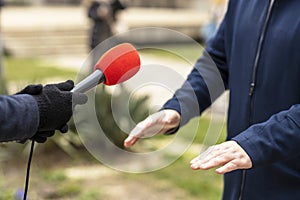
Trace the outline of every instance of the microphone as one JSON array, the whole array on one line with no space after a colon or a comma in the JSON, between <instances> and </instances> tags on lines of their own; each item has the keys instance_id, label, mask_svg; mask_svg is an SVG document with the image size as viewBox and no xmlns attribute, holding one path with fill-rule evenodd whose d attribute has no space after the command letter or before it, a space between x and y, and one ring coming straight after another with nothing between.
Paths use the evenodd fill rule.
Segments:
<instances>
[{"instance_id":1,"label":"microphone","mask_svg":"<svg viewBox=\"0 0 300 200\"><path fill-rule=\"evenodd\" d=\"M103 82L106 85L115 85L123 82L129 79L133 76L139 71L140 67L140 59L139 55L137 51L131 44L127 43L123 43L112 48L102 55L94 67L94 72L87 77L75 86L70 92L78 92L83 93Z\"/></svg>"}]
</instances>

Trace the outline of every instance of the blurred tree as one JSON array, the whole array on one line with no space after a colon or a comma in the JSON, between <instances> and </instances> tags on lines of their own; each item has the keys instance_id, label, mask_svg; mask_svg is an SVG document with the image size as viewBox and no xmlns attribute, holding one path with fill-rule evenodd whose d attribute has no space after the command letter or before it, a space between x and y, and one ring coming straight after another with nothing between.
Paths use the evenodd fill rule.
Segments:
<instances>
[{"instance_id":1,"label":"blurred tree","mask_svg":"<svg viewBox=\"0 0 300 200\"><path fill-rule=\"evenodd\" d=\"M114 95L114 103L112 104L112 96L105 86L99 87L98 88L99 91L96 94L96 111L99 123L104 132L106 137L110 139L112 143L121 148L124 148L123 143L129 133L125 133L122 129L129 130L133 129L135 124L142 120L146 118L149 112L148 103L149 96L139 96L134 98L129 90L121 84L120 87L120 92L118 95ZM118 112L113 115L112 106L114 106L114 110ZM129 111L130 116L128 118L127 113ZM132 124L131 120L136 123ZM118 127L122 125L122 128Z\"/></svg>"},{"instance_id":2,"label":"blurred tree","mask_svg":"<svg viewBox=\"0 0 300 200\"><path fill-rule=\"evenodd\" d=\"M144 119L148 116L149 112L149 108L148 104L149 96L143 95L135 97L131 96L131 92L122 85L120 85L121 90L119 94L112 97L112 95L103 84L102 86L98 86L97 91L95 94L95 108L97 117L101 127L105 134L108 139L113 143L120 148L124 148L123 143L128 133L124 133L119 126L121 123L122 129L131 130L135 124L132 124L132 120L136 123ZM70 131L76 133L77 131L75 125L72 120L69 126ZM112 107L114 105L114 110L118 112L116 117L113 113ZM129 110L130 117L127 116L127 111ZM113 97L114 104L112 105L112 99Z\"/></svg>"}]
</instances>

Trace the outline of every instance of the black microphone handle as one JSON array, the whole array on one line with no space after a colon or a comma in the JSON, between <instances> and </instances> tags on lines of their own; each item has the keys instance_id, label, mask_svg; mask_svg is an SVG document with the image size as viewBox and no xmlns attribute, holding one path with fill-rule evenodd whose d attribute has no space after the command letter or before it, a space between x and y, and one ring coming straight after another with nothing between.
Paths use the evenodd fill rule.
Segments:
<instances>
[{"instance_id":1,"label":"black microphone handle","mask_svg":"<svg viewBox=\"0 0 300 200\"><path fill-rule=\"evenodd\" d=\"M76 85L75 86L71 91L72 92L78 92L83 93L91 89L96 86L100 83L104 81L105 79L105 77L102 71L98 69L91 74Z\"/></svg>"}]
</instances>

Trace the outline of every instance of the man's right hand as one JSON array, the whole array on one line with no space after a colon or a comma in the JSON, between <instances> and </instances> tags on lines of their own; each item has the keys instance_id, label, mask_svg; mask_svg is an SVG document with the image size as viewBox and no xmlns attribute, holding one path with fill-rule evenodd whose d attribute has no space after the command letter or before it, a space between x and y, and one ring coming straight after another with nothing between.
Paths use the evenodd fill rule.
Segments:
<instances>
[{"instance_id":1,"label":"man's right hand","mask_svg":"<svg viewBox=\"0 0 300 200\"><path fill-rule=\"evenodd\" d=\"M181 118L179 113L177 111L169 109L166 109L153 114L149 116L144 120L137 124L137 125L131 132L127 138L124 142L124 146L127 147L133 146L140 138L144 138L151 137L158 134L162 133L166 133L178 128L179 127Z\"/></svg>"}]
</instances>

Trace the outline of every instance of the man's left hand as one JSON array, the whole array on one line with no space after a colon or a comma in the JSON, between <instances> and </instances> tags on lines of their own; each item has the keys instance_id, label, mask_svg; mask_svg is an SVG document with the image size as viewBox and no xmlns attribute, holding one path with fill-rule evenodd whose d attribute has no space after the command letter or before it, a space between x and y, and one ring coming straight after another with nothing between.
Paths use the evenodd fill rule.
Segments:
<instances>
[{"instance_id":1,"label":"man's left hand","mask_svg":"<svg viewBox=\"0 0 300 200\"><path fill-rule=\"evenodd\" d=\"M252 162L250 158L246 152L234 141L228 141L218 145L214 145L209 148L204 152L190 162L191 166L192 169L196 170L200 169L202 170L206 170L219 166L222 166L216 169L216 173L221 174L223 174L234 170L241 169L248 169L252 167Z\"/></svg>"}]
</instances>

